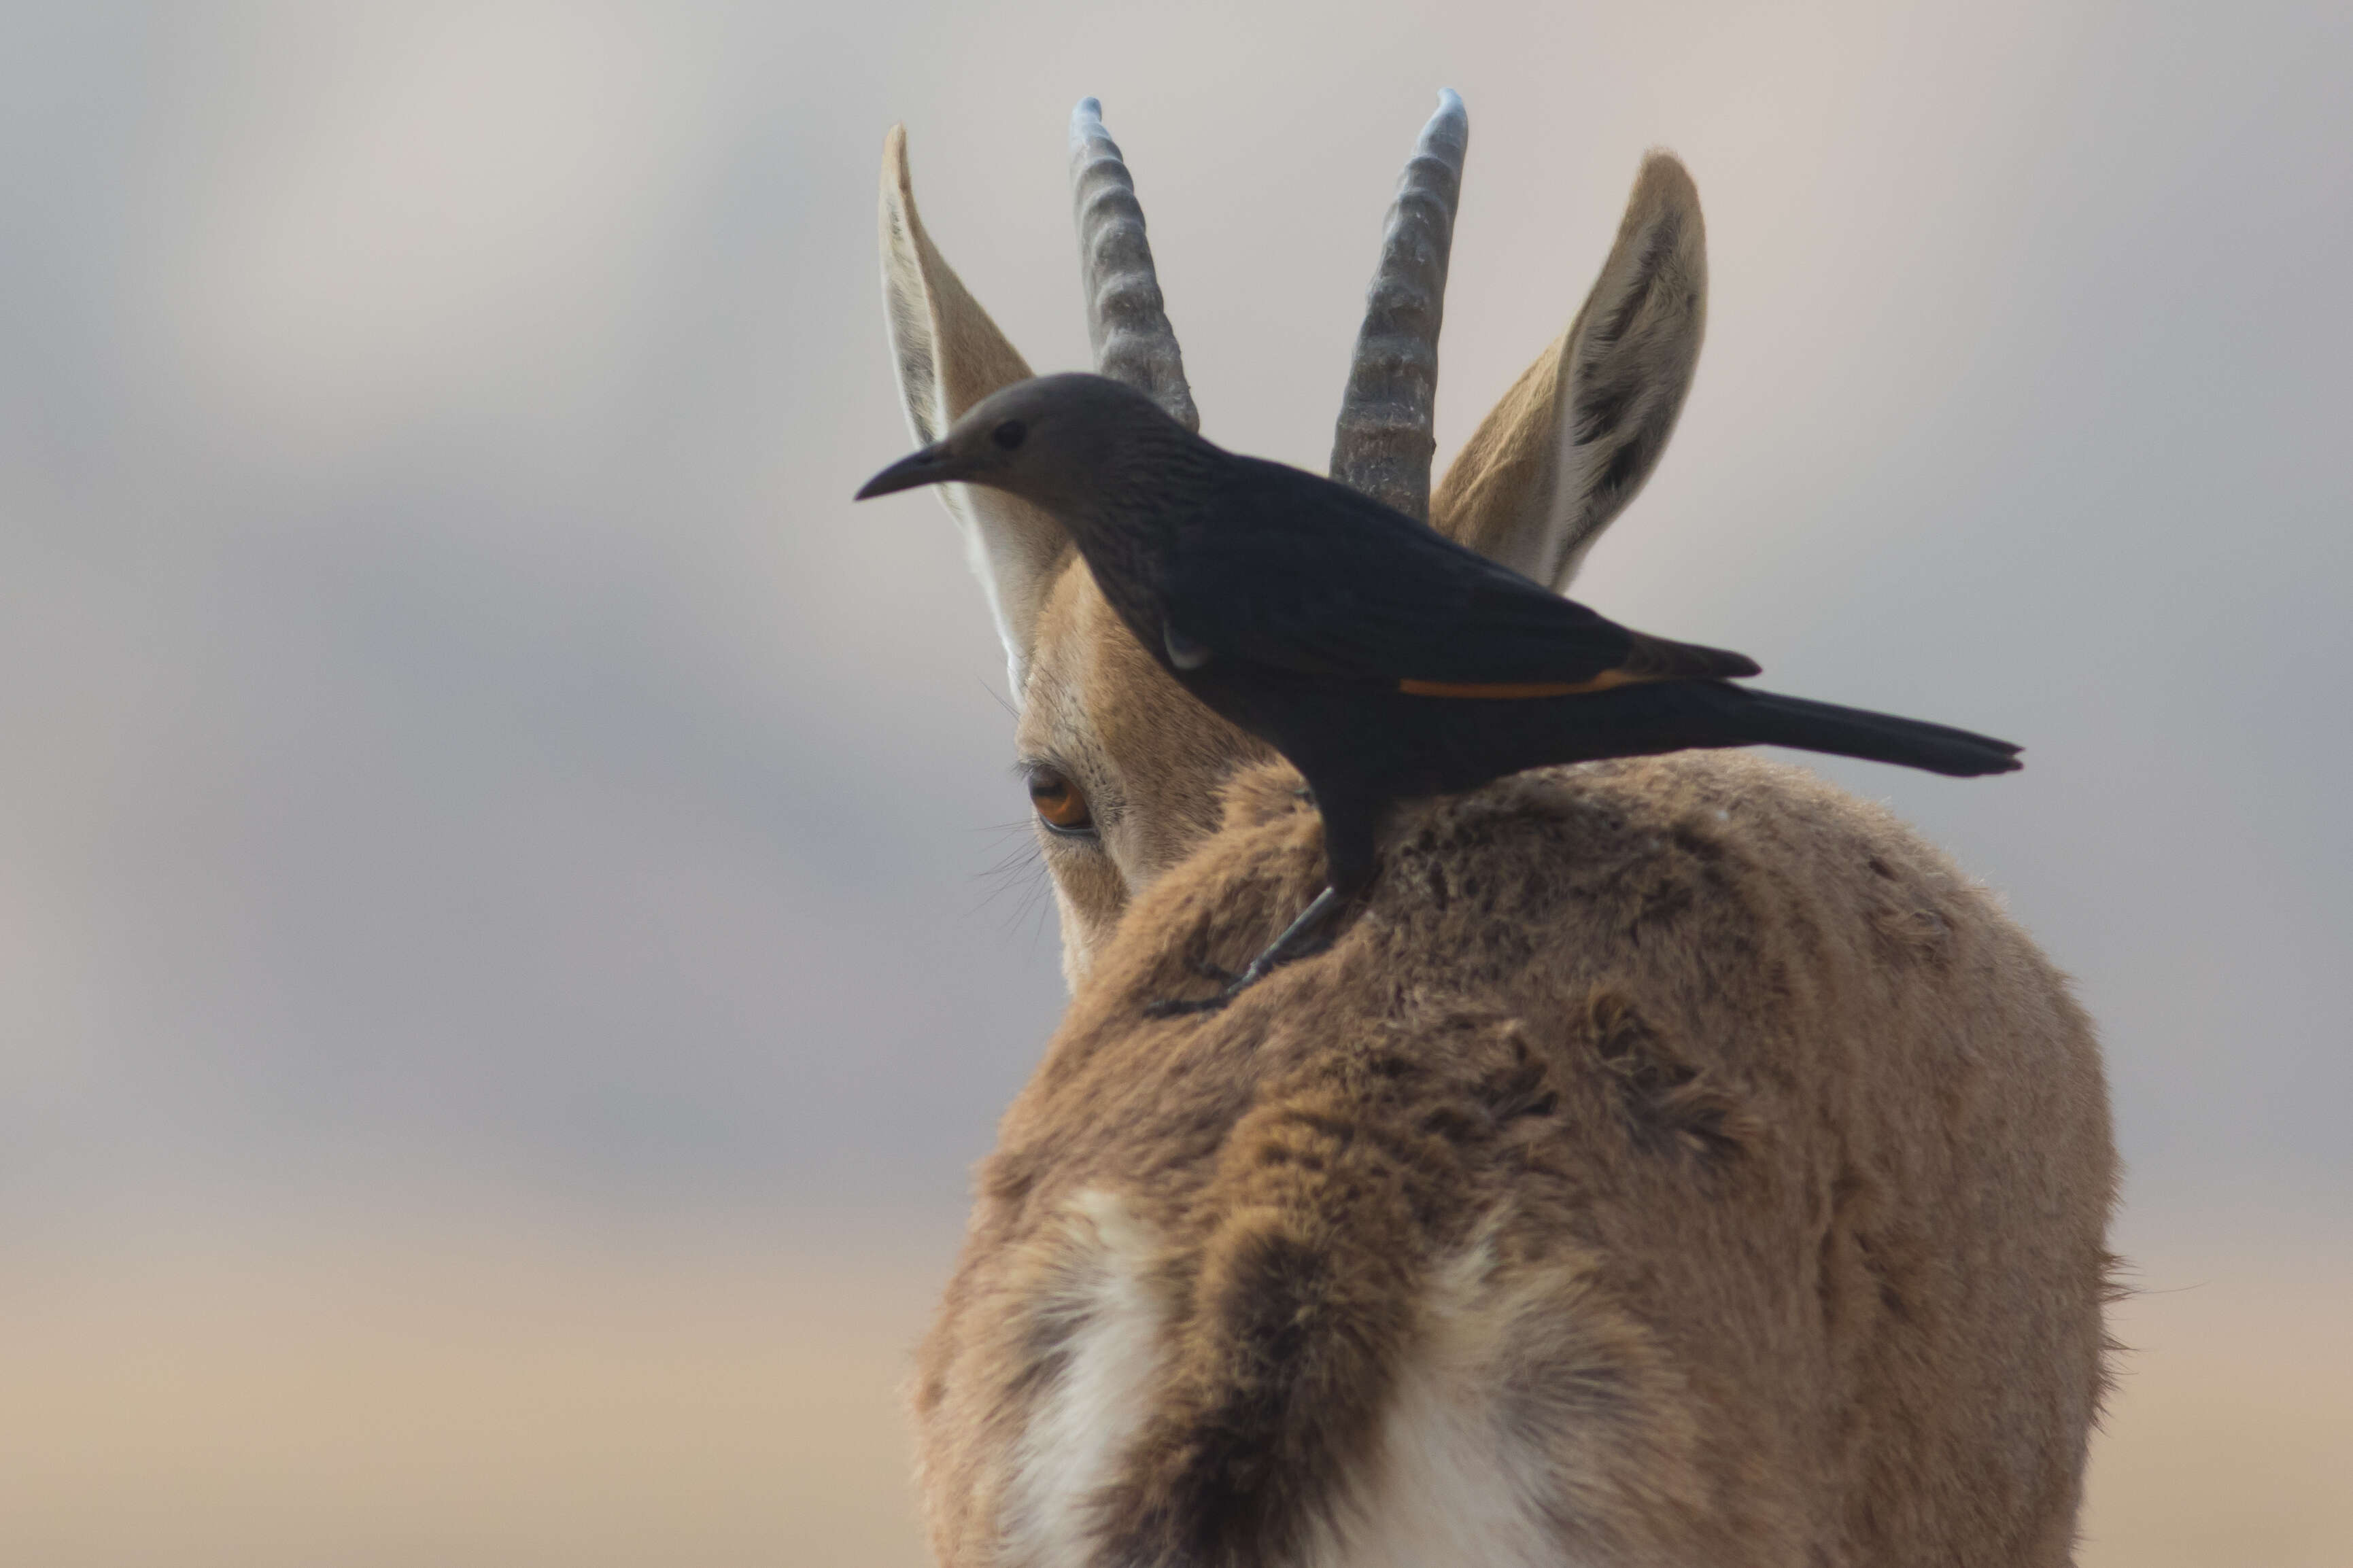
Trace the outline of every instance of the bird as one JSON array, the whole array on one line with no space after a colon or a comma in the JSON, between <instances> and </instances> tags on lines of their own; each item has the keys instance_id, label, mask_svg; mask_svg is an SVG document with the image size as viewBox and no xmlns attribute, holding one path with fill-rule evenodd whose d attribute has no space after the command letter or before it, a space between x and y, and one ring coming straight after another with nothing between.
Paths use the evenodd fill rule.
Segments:
<instances>
[{"instance_id":1,"label":"bird","mask_svg":"<svg viewBox=\"0 0 2353 1568\"><path fill-rule=\"evenodd\" d=\"M1301 914L1211 998L1152 1003L1155 1015L1216 1011L1286 963L1321 951L1378 879L1380 826L1398 802L1463 792L1534 767L1699 748L1774 744L1969 776L2016 771L2021 747L1959 729L1736 686L1760 668L1746 656L1637 632L1454 542L1426 524L1344 485L1283 464L1229 452L1192 432L1144 393L1104 376L1070 372L1014 383L976 403L939 439L880 471L856 493L859 500L942 482L989 486L1029 502L1060 523L1125 628L1193 697L1291 762L1323 822L1327 885Z\"/></svg>"}]
</instances>

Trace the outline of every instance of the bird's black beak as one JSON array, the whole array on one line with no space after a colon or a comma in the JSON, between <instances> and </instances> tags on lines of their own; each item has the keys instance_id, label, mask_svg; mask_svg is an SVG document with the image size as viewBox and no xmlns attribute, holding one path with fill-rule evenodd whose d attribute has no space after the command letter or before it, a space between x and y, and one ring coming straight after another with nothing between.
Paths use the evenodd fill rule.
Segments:
<instances>
[{"instance_id":1,"label":"bird's black beak","mask_svg":"<svg viewBox=\"0 0 2353 1568\"><path fill-rule=\"evenodd\" d=\"M967 477L965 466L948 450L944 441L925 447L881 470L859 489L854 499L860 500Z\"/></svg>"}]
</instances>

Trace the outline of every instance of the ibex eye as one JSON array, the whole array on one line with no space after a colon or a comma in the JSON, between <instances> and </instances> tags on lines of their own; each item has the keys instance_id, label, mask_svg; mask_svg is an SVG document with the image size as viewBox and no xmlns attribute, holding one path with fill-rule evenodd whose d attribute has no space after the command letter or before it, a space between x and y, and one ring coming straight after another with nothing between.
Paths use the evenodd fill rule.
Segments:
<instances>
[{"instance_id":1,"label":"ibex eye","mask_svg":"<svg viewBox=\"0 0 2353 1568\"><path fill-rule=\"evenodd\" d=\"M992 439L999 447L1009 451L1018 447L1026 438L1027 431L1026 426L1021 420L1014 419L1002 422L992 432Z\"/></svg>"},{"instance_id":2,"label":"ibex eye","mask_svg":"<svg viewBox=\"0 0 2353 1568\"><path fill-rule=\"evenodd\" d=\"M1092 835L1095 828L1085 795L1069 780L1055 771L1040 770L1031 774L1028 784L1033 804L1041 824L1056 834L1073 836Z\"/></svg>"}]
</instances>

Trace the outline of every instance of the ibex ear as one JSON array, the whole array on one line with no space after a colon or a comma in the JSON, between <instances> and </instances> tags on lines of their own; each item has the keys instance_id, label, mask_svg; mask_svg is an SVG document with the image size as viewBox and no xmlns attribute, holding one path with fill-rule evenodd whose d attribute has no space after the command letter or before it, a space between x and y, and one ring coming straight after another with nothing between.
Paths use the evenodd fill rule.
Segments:
<instances>
[{"instance_id":1,"label":"ibex ear","mask_svg":"<svg viewBox=\"0 0 2353 1568\"><path fill-rule=\"evenodd\" d=\"M1432 500L1432 523L1451 537L1539 582L1565 591L1596 538L1645 482L1668 440L1688 390L1704 336L1705 306L1704 230L1695 186L1673 155L1653 151L1642 164L1614 247L1585 305L1561 339L1536 360L1487 416L1452 465Z\"/></svg>"},{"instance_id":2,"label":"ibex ear","mask_svg":"<svg viewBox=\"0 0 2353 1568\"><path fill-rule=\"evenodd\" d=\"M1031 370L942 258L922 226L912 193L903 126L894 126L887 137L881 175L880 225L886 315L900 392L911 427L919 445L934 442L969 407L1004 385L1030 378ZM968 558L988 597L1008 657L1013 698L1018 701L1040 608L1072 549L1066 532L1046 514L997 490L952 484L936 487L965 536Z\"/></svg>"}]
</instances>

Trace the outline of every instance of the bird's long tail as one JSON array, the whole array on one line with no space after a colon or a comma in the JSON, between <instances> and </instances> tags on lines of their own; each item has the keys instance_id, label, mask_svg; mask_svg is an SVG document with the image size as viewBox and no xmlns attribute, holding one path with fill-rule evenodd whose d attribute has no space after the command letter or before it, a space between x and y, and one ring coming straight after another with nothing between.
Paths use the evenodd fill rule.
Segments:
<instances>
[{"instance_id":1,"label":"bird's long tail","mask_svg":"<svg viewBox=\"0 0 2353 1568\"><path fill-rule=\"evenodd\" d=\"M1710 719L1739 732L1742 743L1779 745L1914 767L1954 776L1974 776L2018 770L2020 746L1945 725L1713 682L1694 682L1677 689Z\"/></svg>"}]
</instances>

